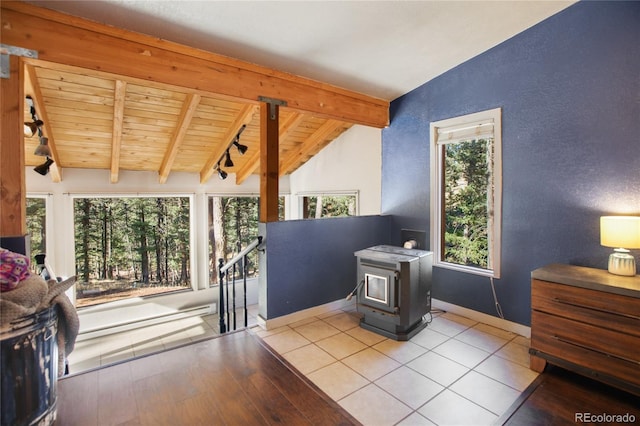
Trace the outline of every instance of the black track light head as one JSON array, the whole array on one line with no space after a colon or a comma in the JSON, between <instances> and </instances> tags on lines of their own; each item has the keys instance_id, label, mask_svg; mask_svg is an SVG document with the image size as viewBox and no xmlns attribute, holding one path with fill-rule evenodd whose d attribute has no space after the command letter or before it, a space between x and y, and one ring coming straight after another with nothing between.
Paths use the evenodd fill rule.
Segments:
<instances>
[{"instance_id":1,"label":"black track light head","mask_svg":"<svg viewBox=\"0 0 640 426\"><path fill-rule=\"evenodd\" d=\"M229 168L234 166L234 164L230 156L230 153L228 149L226 152L226 159L224 165Z\"/></svg>"},{"instance_id":2,"label":"black track light head","mask_svg":"<svg viewBox=\"0 0 640 426\"><path fill-rule=\"evenodd\" d=\"M244 155L248 149L248 147L239 143L238 139L236 139L235 141L234 139L233 146L234 144L241 155Z\"/></svg>"},{"instance_id":3,"label":"black track light head","mask_svg":"<svg viewBox=\"0 0 640 426\"><path fill-rule=\"evenodd\" d=\"M49 172L50 167L54 162L51 158L47 157L47 160L42 164L35 167L34 170L35 171L40 174L44 176Z\"/></svg>"}]
</instances>

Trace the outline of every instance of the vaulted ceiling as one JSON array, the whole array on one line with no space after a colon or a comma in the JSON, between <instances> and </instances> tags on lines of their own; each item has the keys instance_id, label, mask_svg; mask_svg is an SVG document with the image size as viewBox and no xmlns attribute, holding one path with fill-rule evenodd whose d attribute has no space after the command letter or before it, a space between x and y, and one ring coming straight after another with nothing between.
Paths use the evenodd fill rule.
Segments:
<instances>
[{"instance_id":1,"label":"vaulted ceiling","mask_svg":"<svg viewBox=\"0 0 640 426\"><path fill-rule=\"evenodd\" d=\"M25 93L32 98L36 117L44 122L43 133L47 138L56 166L61 168L110 169L112 182L117 182L119 170L158 171L161 183L165 182L172 171L198 173L203 183L220 169L227 173L235 173L236 183L241 184L249 175L259 172L259 117L257 104L208 95L201 95L181 87L152 83L91 70L40 61L27 65ZM352 125L348 122L317 117L283 108L280 114L280 175L291 173ZM41 140L36 136L25 137L25 165L36 166L43 163L44 158L33 154ZM31 106L26 102L24 114L24 122L33 122ZM239 150L234 141L248 148L243 155ZM227 150L232 162L226 163Z\"/></svg>"},{"instance_id":2,"label":"vaulted ceiling","mask_svg":"<svg viewBox=\"0 0 640 426\"><path fill-rule=\"evenodd\" d=\"M572 1L443 2L439 1L339 1L333 2L299 1L283 2L261 1L232 2L107 0L103 1L62 1L49 0L27 2L112 26L111 34L126 29L195 48L217 53L272 69L274 75L282 72L315 80L319 89L327 84L388 102L570 5ZM56 168L110 169L112 182L117 182L120 170L157 171L161 183L176 171L198 173L202 183L214 175L218 161L225 163L228 148L234 166L221 168L235 174L237 184L259 170L260 119L256 102L212 90L198 90L196 85L169 84L138 76L105 71L100 67L87 68L59 61L29 60L25 70L25 93L33 98L37 116L44 121L43 132L48 138ZM318 113L292 105L281 108L279 127L280 175L291 173L355 123L368 124L345 116ZM32 154L39 142L37 137L25 137L25 164L32 167L42 163L43 158ZM239 143L249 148L242 156L232 143L240 131ZM25 105L24 120L31 121L31 110ZM128 59L124 58L113 71L125 68ZM51 178L62 179L57 169ZM96 45L93 54L106 47ZM316 90L313 85L304 95Z\"/></svg>"}]
</instances>

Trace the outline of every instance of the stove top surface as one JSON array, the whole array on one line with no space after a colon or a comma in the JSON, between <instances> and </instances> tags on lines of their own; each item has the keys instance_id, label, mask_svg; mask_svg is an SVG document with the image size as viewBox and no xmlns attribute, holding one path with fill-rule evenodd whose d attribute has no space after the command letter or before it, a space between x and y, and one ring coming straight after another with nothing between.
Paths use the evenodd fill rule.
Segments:
<instances>
[{"instance_id":1,"label":"stove top surface","mask_svg":"<svg viewBox=\"0 0 640 426\"><path fill-rule=\"evenodd\" d=\"M378 257L388 256L393 257L405 257L418 258L429 254L432 252L416 249L407 249L402 247L387 245L377 245L355 252L354 255L361 257L369 256Z\"/></svg>"}]
</instances>

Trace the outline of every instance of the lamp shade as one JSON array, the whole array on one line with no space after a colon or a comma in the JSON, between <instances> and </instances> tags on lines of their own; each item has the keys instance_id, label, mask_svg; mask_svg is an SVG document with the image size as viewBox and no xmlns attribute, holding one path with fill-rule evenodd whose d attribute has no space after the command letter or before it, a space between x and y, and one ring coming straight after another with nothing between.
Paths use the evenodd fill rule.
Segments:
<instances>
[{"instance_id":1,"label":"lamp shade","mask_svg":"<svg viewBox=\"0 0 640 426\"><path fill-rule=\"evenodd\" d=\"M640 216L602 216L600 221L601 245L609 247L631 249L640 248Z\"/></svg>"}]
</instances>

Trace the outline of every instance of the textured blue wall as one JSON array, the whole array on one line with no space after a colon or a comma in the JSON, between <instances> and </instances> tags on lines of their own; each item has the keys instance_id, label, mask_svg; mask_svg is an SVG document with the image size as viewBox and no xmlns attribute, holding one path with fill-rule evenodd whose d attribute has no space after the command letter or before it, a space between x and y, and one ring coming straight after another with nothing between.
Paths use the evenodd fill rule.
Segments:
<instances>
[{"instance_id":1,"label":"textured blue wall","mask_svg":"<svg viewBox=\"0 0 640 426\"><path fill-rule=\"evenodd\" d=\"M503 164L502 278L495 281L498 298L507 319L526 325L530 324L530 271L549 263L559 262L605 269L610 249L599 246L599 217L604 214L640 214L640 2L580 2L492 49L474 58L392 102L390 127L383 131L382 213L393 215L391 235L399 235L400 227L429 230L429 122L502 106ZM434 268L433 297L492 315L496 313L488 279L443 269ZM640 259L640 250L633 253Z\"/></svg>"},{"instance_id":2,"label":"textured blue wall","mask_svg":"<svg viewBox=\"0 0 640 426\"><path fill-rule=\"evenodd\" d=\"M266 318L270 319L345 298L355 286L357 281L355 251L375 245L388 243L389 216L363 216L357 217L314 219L275 222L265 224L267 274L266 303Z\"/></svg>"}]
</instances>

